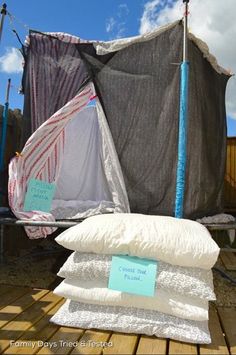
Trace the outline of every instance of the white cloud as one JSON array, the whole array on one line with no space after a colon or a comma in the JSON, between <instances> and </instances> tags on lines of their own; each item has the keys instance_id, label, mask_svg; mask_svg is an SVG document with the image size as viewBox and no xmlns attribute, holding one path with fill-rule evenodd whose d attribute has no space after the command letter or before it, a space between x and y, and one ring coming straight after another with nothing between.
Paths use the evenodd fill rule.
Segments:
<instances>
[{"instance_id":1,"label":"white cloud","mask_svg":"<svg viewBox=\"0 0 236 355\"><path fill-rule=\"evenodd\" d=\"M118 17L120 17L127 16L129 13L129 9L127 4L125 3L121 4L118 6L118 14L117 12Z\"/></svg>"},{"instance_id":2,"label":"white cloud","mask_svg":"<svg viewBox=\"0 0 236 355\"><path fill-rule=\"evenodd\" d=\"M115 16L110 17L106 22L106 32L110 34L110 39L117 39L123 37L125 33L126 29L126 25L127 17L129 13L129 9L126 3L122 3L117 7L117 11Z\"/></svg>"},{"instance_id":3,"label":"white cloud","mask_svg":"<svg viewBox=\"0 0 236 355\"><path fill-rule=\"evenodd\" d=\"M113 31L114 27L116 23L115 19L112 17L111 17L107 20L106 25L106 32L108 32L108 33L112 31Z\"/></svg>"},{"instance_id":4,"label":"white cloud","mask_svg":"<svg viewBox=\"0 0 236 355\"><path fill-rule=\"evenodd\" d=\"M6 49L6 53L2 56L0 58L0 71L3 72L11 74L15 73L19 73L22 72L23 68L22 67L23 58L20 52L20 51L15 48L11 47Z\"/></svg>"},{"instance_id":5,"label":"white cloud","mask_svg":"<svg viewBox=\"0 0 236 355\"><path fill-rule=\"evenodd\" d=\"M216 56L219 64L235 73L236 73L236 23L236 17L235 4L236 0L226 0L222 2L221 0L191 0L189 8L190 11L189 22L190 31L203 40L208 44L211 53ZM158 26L175 21L183 16L184 7L182 0L150 0L145 4L143 13L140 22L140 33L142 34ZM228 84L226 98L227 114L236 119L236 82L235 78L231 78Z\"/></svg>"}]
</instances>

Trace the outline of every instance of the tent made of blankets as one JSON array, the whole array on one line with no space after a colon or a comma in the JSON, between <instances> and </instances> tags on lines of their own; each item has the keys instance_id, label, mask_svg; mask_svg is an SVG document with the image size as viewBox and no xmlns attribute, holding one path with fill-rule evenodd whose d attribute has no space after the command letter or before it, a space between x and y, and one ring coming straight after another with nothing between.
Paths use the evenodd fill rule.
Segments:
<instances>
[{"instance_id":1,"label":"tent made of blankets","mask_svg":"<svg viewBox=\"0 0 236 355\"><path fill-rule=\"evenodd\" d=\"M24 141L32 134L23 149L22 155L13 159L10 165L9 194L10 206L17 217L50 220L57 218L71 218L106 212L130 212L160 215L174 215L178 142L179 89L183 31L182 20L140 36L107 42L83 41L78 38L60 33L42 33L30 31L24 50L25 62L23 77L25 127L24 128ZM204 42L188 34L188 48L190 65L187 140L187 161L184 212L184 217L193 219L222 212L222 196L225 167L226 143L225 90L230 74L219 66ZM33 177L49 182L55 182L57 186L51 213L22 211L28 182ZM51 228L32 229L31 237L39 237L52 232ZM94 106L88 105L91 100L96 102ZM78 124L72 122L75 117ZM46 150L47 143L51 148Z\"/></svg>"}]
</instances>

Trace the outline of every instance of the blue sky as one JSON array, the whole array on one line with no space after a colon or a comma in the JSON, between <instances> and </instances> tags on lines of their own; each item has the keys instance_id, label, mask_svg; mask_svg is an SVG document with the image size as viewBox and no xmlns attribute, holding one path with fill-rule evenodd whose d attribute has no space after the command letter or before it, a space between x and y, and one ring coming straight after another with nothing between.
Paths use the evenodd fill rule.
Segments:
<instances>
[{"instance_id":1,"label":"blue sky","mask_svg":"<svg viewBox=\"0 0 236 355\"><path fill-rule=\"evenodd\" d=\"M181 17L182 7L182 0L92 0L88 1L82 0L71 0L67 1L45 0L36 1L24 0L6 0L8 11L17 18L13 20L13 26L17 31L23 42L28 30L23 24L27 25L32 29L43 31L54 31L71 33L85 39L89 39L110 40L116 38L136 35L163 23L171 21ZM12 85L10 97L10 107L13 108L17 107L22 108L23 104L23 97L17 93L17 89L20 85L21 77L21 73L14 74L4 72L1 64L7 53L11 55L12 60L18 60L12 48L19 47L19 43L11 30L10 21L6 16L2 38L0 45L0 104L3 104L5 100L5 92L8 78L12 78ZM228 48L229 52L225 51L225 47L219 48L219 42L215 46L214 34L218 31L217 27L215 32L210 28L201 24L201 27L196 21L196 15L194 15L194 5L198 6L198 10L209 2L208 11L211 21L211 26L214 26L214 21L217 17L216 8L212 7L212 3L216 3L221 0L191 0L192 12L192 19L190 16L190 23L193 22L193 27L199 35L211 45L210 50L221 59L220 64L227 68L231 66L231 56L235 59L236 55L236 51L231 55L232 49L232 42L236 38L232 36ZM234 119L230 118L228 113L228 135L236 135L236 114ZM228 106L232 118L236 112L232 97L232 93L230 93ZM231 15L232 9L229 8L221 9L227 13L227 9ZM232 27L236 22L236 15L232 20ZM231 4L233 0L225 0L225 3ZM228 17L228 28L229 26L229 15ZM205 27L205 32L201 32Z\"/></svg>"}]
</instances>

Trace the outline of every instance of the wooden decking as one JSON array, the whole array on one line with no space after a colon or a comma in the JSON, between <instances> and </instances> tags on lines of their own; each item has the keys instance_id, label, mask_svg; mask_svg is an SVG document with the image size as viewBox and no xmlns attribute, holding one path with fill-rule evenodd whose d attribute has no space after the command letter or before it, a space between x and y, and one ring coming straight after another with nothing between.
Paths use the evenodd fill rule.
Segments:
<instances>
[{"instance_id":1,"label":"wooden decking","mask_svg":"<svg viewBox=\"0 0 236 355\"><path fill-rule=\"evenodd\" d=\"M210 355L215 354L221 355L226 354L236 354L236 308L217 308L211 307L210 314L210 328L212 339L212 344L207 346L190 344L169 340L137 335L116 333L104 331L77 329L57 326L48 322L52 315L57 311L64 301L63 299L55 295L50 291L46 290L25 288L25 287L6 286L0 285L0 353L3 354L147 354L168 354L172 355L181 354L189 355L190 354ZM109 347L102 347L103 342L108 343ZM52 350L47 346L53 346Z\"/></svg>"},{"instance_id":2,"label":"wooden decking","mask_svg":"<svg viewBox=\"0 0 236 355\"><path fill-rule=\"evenodd\" d=\"M222 261L225 268L229 271L236 271L236 253L226 252L221 251L220 255L221 261Z\"/></svg>"}]
</instances>

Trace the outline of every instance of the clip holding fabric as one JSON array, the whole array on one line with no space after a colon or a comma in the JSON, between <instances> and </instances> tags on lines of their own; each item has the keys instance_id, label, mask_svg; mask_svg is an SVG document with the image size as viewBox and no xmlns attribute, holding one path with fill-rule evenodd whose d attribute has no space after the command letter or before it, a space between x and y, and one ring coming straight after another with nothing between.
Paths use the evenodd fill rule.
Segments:
<instances>
[{"instance_id":1,"label":"clip holding fabric","mask_svg":"<svg viewBox=\"0 0 236 355\"><path fill-rule=\"evenodd\" d=\"M15 152L17 158L18 157L22 157L23 155L19 152Z\"/></svg>"}]
</instances>

